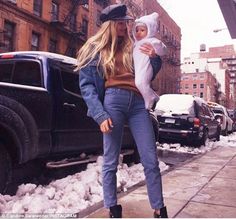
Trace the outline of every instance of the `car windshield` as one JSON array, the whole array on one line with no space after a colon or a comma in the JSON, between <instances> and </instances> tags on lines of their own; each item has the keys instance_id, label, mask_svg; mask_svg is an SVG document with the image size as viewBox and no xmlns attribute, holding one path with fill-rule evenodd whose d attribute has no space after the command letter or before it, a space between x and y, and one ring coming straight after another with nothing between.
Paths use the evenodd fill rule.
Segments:
<instances>
[{"instance_id":1,"label":"car windshield","mask_svg":"<svg viewBox=\"0 0 236 219\"><path fill-rule=\"evenodd\" d=\"M159 111L160 114L166 113L177 114L184 114L188 115L189 114L194 115L194 100L192 96L190 95L178 95L172 94L174 95L162 95L156 106L156 110Z\"/></svg>"}]
</instances>

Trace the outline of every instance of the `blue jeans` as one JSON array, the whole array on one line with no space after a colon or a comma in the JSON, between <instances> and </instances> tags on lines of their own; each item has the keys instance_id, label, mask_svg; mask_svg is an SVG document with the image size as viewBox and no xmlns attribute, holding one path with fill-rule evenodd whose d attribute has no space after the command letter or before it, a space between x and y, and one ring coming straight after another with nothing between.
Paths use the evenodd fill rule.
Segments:
<instances>
[{"instance_id":1,"label":"blue jeans","mask_svg":"<svg viewBox=\"0 0 236 219\"><path fill-rule=\"evenodd\" d=\"M153 209L159 209L164 206L163 202L162 185L161 177L157 155L156 145L154 132L153 130L151 118L148 111L146 110L143 98L132 91L118 88L108 88L105 93L104 106L106 111L110 114L113 124L112 132L103 134L104 163L103 161L103 184L104 204L107 209L117 204L117 190L116 175L120 151L121 149L123 129L125 122L127 121L137 146L140 156L141 162L143 166L146 179L147 188L150 204Z\"/></svg>"}]
</instances>

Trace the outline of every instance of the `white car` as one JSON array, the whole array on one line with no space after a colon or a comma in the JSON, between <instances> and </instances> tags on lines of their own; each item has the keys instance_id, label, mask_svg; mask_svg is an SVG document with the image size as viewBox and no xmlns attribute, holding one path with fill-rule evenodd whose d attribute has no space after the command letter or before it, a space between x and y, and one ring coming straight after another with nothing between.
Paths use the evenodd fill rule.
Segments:
<instances>
[{"instance_id":1,"label":"white car","mask_svg":"<svg viewBox=\"0 0 236 219\"><path fill-rule=\"evenodd\" d=\"M208 104L211 108L215 115L215 117L217 120L221 125L221 131L222 135L227 136L228 134L233 132L233 120L231 119L227 110L224 106L216 103L208 102Z\"/></svg>"}]
</instances>

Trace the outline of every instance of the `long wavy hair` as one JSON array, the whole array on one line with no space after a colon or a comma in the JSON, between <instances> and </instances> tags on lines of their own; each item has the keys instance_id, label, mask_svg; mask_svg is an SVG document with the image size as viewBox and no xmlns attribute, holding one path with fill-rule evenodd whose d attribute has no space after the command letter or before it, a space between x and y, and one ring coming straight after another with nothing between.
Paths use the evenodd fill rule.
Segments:
<instances>
[{"instance_id":1,"label":"long wavy hair","mask_svg":"<svg viewBox=\"0 0 236 219\"><path fill-rule=\"evenodd\" d=\"M132 40L129 35L128 30L128 23L127 26L126 36L122 37L122 40L118 38L116 29L117 23L116 21L107 21L102 24L100 29L94 36L90 37L87 41L78 52L77 57L77 66L76 70L78 71L86 66L90 62L99 54L99 58L97 67L100 66L103 68L103 77L107 78L110 75L115 75L115 54L118 48L124 54L122 58L124 66L127 70L131 72L133 71L132 58ZM117 47L119 43L119 48Z\"/></svg>"}]
</instances>

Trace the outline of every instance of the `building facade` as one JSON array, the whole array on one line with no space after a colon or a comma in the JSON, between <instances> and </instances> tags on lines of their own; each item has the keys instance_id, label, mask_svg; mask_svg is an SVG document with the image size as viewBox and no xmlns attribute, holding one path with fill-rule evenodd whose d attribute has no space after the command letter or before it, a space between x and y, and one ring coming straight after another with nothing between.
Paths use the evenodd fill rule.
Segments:
<instances>
[{"instance_id":1,"label":"building facade","mask_svg":"<svg viewBox=\"0 0 236 219\"><path fill-rule=\"evenodd\" d=\"M189 73L209 71L214 75L220 84L220 93L219 98L217 102L229 108L235 108L236 104L236 97L235 93L236 88L235 84L236 70L235 66L236 66L235 50L233 45L224 45L226 46L215 47L209 48L209 51L205 51L203 48L199 53L194 53L189 56L191 57L186 57L181 68L183 73Z\"/></svg>"},{"instance_id":2,"label":"building facade","mask_svg":"<svg viewBox=\"0 0 236 219\"><path fill-rule=\"evenodd\" d=\"M183 94L190 94L199 97L203 98L206 101L214 102L218 102L219 96L219 84L216 78L208 71L203 72L185 73L182 74L180 88L180 92Z\"/></svg>"},{"instance_id":3,"label":"building facade","mask_svg":"<svg viewBox=\"0 0 236 219\"><path fill-rule=\"evenodd\" d=\"M208 58L210 64L211 60L218 59L220 59L220 69L224 70L225 74L224 81L225 79L225 84L221 86L225 86L224 92L225 90L227 108L228 107L232 109L236 108L236 51L234 45L223 45L225 46L213 47L209 48L209 51L204 51L200 52L200 58Z\"/></svg>"},{"instance_id":4,"label":"building facade","mask_svg":"<svg viewBox=\"0 0 236 219\"><path fill-rule=\"evenodd\" d=\"M54 52L70 56L75 57L78 49L83 45L87 38L94 34L100 26L99 17L102 9L112 1L105 0L101 1L97 0L66 0L68 1L60 0L34 0L30 1L20 0L0 0L0 52L30 50L37 50Z\"/></svg>"}]
</instances>

